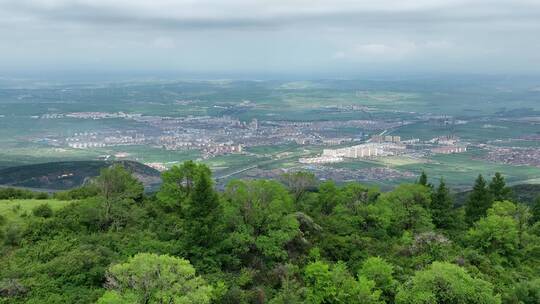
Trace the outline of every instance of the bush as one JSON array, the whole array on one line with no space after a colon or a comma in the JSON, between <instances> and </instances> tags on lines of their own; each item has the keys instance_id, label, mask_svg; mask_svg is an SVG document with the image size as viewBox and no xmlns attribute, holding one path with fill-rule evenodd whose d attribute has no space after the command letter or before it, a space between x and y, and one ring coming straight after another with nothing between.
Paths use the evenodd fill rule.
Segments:
<instances>
[{"instance_id":1,"label":"bush","mask_svg":"<svg viewBox=\"0 0 540 304\"><path fill-rule=\"evenodd\" d=\"M65 201L72 200L72 198L70 194L70 191L62 191L60 192L55 192L53 195L53 199Z\"/></svg>"},{"instance_id":2,"label":"bush","mask_svg":"<svg viewBox=\"0 0 540 304\"><path fill-rule=\"evenodd\" d=\"M53 213L53 211L51 207L47 204L41 204L33 209L32 212L34 216L46 218L52 217Z\"/></svg>"},{"instance_id":3,"label":"bush","mask_svg":"<svg viewBox=\"0 0 540 304\"><path fill-rule=\"evenodd\" d=\"M19 245L21 238L21 230L19 226L13 224L9 226L8 227L5 232L4 240L4 244L14 246Z\"/></svg>"},{"instance_id":4,"label":"bush","mask_svg":"<svg viewBox=\"0 0 540 304\"><path fill-rule=\"evenodd\" d=\"M30 199L34 198L35 194L34 192L27 190L18 189L14 188L0 188L0 199Z\"/></svg>"},{"instance_id":5,"label":"bush","mask_svg":"<svg viewBox=\"0 0 540 304\"><path fill-rule=\"evenodd\" d=\"M77 200L84 199L97 196L99 192L98 191L98 190L95 186L91 185L87 185L82 187L66 191L57 192L53 194L53 197L58 200Z\"/></svg>"},{"instance_id":6,"label":"bush","mask_svg":"<svg viewBox=\"0 0 540 304\"><path fill-rule=\"evenodd\" d=\"M37 192L34 197L35 199L42 200L48 199L49 197L48 193L44 192Z\"/></svg>"},{"instance_id":7,"label":"bush","mask_svg":"<svg viewBox=\"0 0 540 304\"><path fill-rule=\"evenodd\" d=\"M501 304L499 296L494 293L493 286L488 282L481 279L472 277L465 269L453 264L442 262L435 262L425 269L417 271L410 280L400 287L396 296L396 304L455 303Z\"/></svg>"}]
</instances>

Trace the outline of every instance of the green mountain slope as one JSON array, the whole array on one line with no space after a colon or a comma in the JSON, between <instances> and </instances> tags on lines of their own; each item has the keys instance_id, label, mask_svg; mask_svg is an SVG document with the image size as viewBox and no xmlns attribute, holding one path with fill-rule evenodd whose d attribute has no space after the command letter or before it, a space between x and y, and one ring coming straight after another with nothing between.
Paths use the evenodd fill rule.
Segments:
<instances>
[{"instance_id":1,"label":"green mountain slope","mask_svg":"<svg viewBox=\"0 0 540 304\"><path fill-rule=\"evenodd\" d=\"M67 161L65 162L55 162L11 167L0 170L0 185L19 187L26 187L39 189L62 190L69 189L83 185L89 179L98 175L101 169L108 167L116 163L120 163L141 181L148 189L160 183L160 173L156 170L138 162L130 161Z\"/></svg>"}]
</instances>

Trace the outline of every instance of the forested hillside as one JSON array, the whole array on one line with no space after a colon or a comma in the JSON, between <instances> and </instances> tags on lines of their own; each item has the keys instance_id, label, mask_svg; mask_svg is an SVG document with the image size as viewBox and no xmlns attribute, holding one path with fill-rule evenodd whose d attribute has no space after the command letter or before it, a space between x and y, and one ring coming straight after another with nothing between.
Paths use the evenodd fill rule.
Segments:
<instances>
[{"instance_id":1,"label":"forested hillside","mask_svg":"<svg viewBox=\"0 0 540 304\"><path fill-rule=\"evenodd\" d=\"M221 193L215 190L209 169L203 165L187 162L162 174L163 185L155 195L144 195L143 185L119 165L102 170L99 176L82 188L56 194L47 200L41 195L30 196L27 192L12 190L0 200L0 212L0 303L273 303L483 303L540 303L540 200L531 206L512 202L513 195L500 174L488 181L479 175L464 205L457 208L444 180L432 180L424 173L415 184L402 184L389 193L355 183L337 185L331 181L318 183L314 176L301 172L286 174L280 180L238 180L230 182Z\"/></svg>"},{"instance_id":2,"label":"forested hillside","mask_svg":"<svg viewBox=\"0 0 540 304\"><path fill-rule=\"evenodd\" d=\"M159 171L138 162L132 161L99 161L70 161L52 162L11 167L0 169L0 185L7 186L37 188L35 189L64 190L81 186L89 179L98 176L101 169L106 168L114 164L121 165L143 183L146 188L152 188L159 184Z\"/></svg>"}]
</instances>

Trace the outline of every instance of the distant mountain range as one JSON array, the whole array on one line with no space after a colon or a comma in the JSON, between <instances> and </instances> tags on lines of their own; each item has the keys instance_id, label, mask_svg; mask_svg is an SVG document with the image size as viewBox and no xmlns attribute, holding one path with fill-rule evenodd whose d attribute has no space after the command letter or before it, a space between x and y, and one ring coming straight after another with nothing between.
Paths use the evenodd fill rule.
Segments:
<instances>
[{"instance_id":1,"label":"distant mountain range","mask_svg":"<svg viewBox=\"0 0 540 304\"><path fill-rule=\"evenodd\" d=\"M132 161L97 161L76 161L54 162L18 166L0 169L0 185L5 186L19 187L50 190L65 190L81 186L90 179L98 175L101 169L108 167L114 164L121 164L136 177L142 182L147 190L156 188L161 183L160 172L152 168L140 163Z\"/></svg>"}]
</instances>

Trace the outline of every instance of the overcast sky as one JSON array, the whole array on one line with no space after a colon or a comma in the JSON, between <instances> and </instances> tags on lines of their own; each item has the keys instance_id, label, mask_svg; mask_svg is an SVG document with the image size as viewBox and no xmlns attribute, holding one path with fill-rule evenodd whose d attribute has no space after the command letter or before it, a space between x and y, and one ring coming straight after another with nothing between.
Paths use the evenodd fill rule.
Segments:
<instances>
[{"instance_id":1,"label":"overcast sky","mask_svg":"<svg viewBox=\"0 0 540 304\"><path fill-rule=\"evenodd\" d=\"M0 71L33 70L114 70L120 71L157 70L202 72L307 73L362 73L382 71L500 73L529 73L540 72L540 0L337 0L0 0Z\"/></svg>"}]
</instances>

